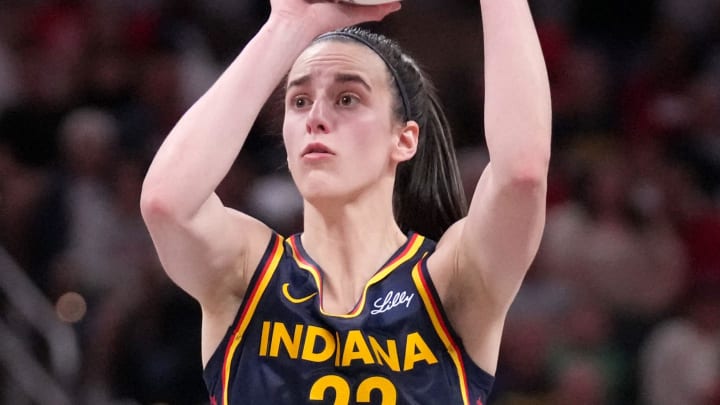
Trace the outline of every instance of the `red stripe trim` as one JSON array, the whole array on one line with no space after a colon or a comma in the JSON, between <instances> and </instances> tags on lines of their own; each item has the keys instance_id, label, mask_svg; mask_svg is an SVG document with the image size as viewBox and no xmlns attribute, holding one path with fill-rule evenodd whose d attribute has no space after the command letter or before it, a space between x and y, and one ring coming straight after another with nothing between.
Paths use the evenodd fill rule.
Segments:
<instances>
[{"instance_id":1,"label":"red stripe trim","mask_svg":"<svg viewBox=\"0 0 720 405\"><path fill-rule=\"evenodd\" d=\"M303 256L302 252L297 245L297 241L298 235L293 235L289 240L290 243L297 258L303 265L313 269L314 270L319 273L319 269L312 263L308 259Z\"/></svg>"},{"instance_id":2,"label":"red stripe trim","mask_svg":"<svg viewBox=\"0 0 720 405\"><path fill-rule=\"evenodd\" d=\"M223 393L227 392L226 382L227 381L227 360L231 357L232 353L233 344L241 330L243 326L243 322L247 315L250 308L252 307L251 303L255 300L257 294L268 271L271 267L273 260L281 246L281 236L276 236L274 244L270 254L266 257L264 266L251 293L245 300L246 305L245 305L242 313L227 345L223 361L222 377ZM225 398L223 398L223 405L228 405L224 403Z\"/></svg>"},{"instance_id":3,"label":"red stripe trim","mask_svg":"<svg viewBox=\"0 0 720 405\"><path fill-rule=\"evenodd\" d=\"M422 267L424 260L420 262L419 261L417 270L419 278L427 294L428 301L432 306L433 311L437 314L437 320L443 332L446 336L448 341L457 355L457 360L461 369L461 373L463 377L460 383L464 385L464 391L467 396L464 400L469 404L470 402L470 393L465 365L461 354L462 352L450 333L448 328L445 322L444 317L440 316L441 311L435 300L424 274Z\"/></svg>"},{"instance_id":4,"label":"red stripe trim","mask_svg":"<svg viewBox=\"0 0 720 405\"><path fill-rule=\"evenodd\" d=\"M300 262L301 268L303 268L311 273L316 281L318 288L318 297L321 303L323 298L323 291L322 284L323 278L320 271L316 266L303 256L302 252L297 245L297 241L298 235L293 235L289 240L291 247L293 251L293 256Z\"/></svg>"},{"instance_id":5,"label":"red stripe trim","mask_svg":"<svg viewBox=\"0 0 720 405\"><path fill-rule=\"evenodd\" d=\"M396 257L385 265L379 272L380 272L386 268L391 267L395 263L401 260L405 260L409 259L404 256L412 249L415 242L419 236L418 234L413 234L410 240L407 241L405 247L402 252L396 255Z\"/></svg>"}]
</instances>

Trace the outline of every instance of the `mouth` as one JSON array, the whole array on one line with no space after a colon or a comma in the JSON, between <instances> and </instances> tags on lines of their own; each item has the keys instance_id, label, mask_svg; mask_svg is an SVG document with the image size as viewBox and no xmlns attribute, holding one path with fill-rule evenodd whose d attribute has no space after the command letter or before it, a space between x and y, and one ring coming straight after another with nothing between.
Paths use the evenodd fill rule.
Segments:
<instances>
[{"instance_id":1,"label":"mouth","mask_svg":"<svg viewBox=\"0 0 720 405\"><path fill-rule=\"evenodd\" d=\"M319 156L330 155L334 155L334 152L324 144L318 142L314 142L307 145L303 150L301 156L304 157Z\"/></svg>"}]
</instances>

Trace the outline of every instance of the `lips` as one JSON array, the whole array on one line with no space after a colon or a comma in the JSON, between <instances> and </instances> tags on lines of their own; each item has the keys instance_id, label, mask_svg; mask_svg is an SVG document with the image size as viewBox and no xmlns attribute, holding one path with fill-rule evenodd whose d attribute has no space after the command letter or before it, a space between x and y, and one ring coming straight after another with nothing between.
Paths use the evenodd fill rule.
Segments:
<instances>
[{"instance_id":1,"label":"lips","mask_svg":"<svg viewBox=\"0 0 720 405\"><path fill-rule=\"evenodd\" d=\"M301 156L306 157L304 156L311 155L334 155L333 151L325 145L319 142L314 142L307 145L303 150Z\"/></svg>"}]
</instances>

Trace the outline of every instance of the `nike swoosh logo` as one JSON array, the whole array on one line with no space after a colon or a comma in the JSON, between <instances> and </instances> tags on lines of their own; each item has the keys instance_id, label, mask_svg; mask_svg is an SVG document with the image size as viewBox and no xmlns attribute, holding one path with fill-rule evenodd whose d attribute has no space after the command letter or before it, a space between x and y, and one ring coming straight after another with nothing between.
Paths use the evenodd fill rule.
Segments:
<instances>
[{"instance_id":1,"label":"nike swoosh logo","mask_svg":"<svg viewBox=\"0 0 720 405\"><path fill-rule=\"evenodd\" d=\"M300 298L296 298L290 295L289 288L289 283L284 283L282 287L282 291L285 298L290 302L294 304L300 304L305 302L311 299L316 295L319 293L315 292L305 297Z\"/></svg>"}]
</instances>

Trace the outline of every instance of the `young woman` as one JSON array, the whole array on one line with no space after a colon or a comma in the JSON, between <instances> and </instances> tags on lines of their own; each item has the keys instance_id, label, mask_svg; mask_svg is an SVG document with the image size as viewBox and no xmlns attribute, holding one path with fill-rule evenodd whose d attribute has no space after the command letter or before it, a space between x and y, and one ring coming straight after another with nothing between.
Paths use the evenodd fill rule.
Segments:
<instances>
[{"instance_id":1,"label":"young woman","mask_svg":"<svg viewBox=\"0 0 720 405\"><path fill-rule=\"evenodd\" d=\"M537 250L544 223L546 184L550 147L550 107L547 75L527 0L480 0L485 41L485 127L490 159L465 214L449 132L430 85L413 62L388 39L348 26L382 18L400 8L400 3L369 6L299 0L273 0L270 19L206 94L183 116L157 153L144 183L141 208L164 267L171 278L198 301L203 309L202 356L212 403L223 404L373 403L378 404L484 404L493 382L505 315ZM304 200L304 232L285 239L254 218L224 207L214 191L231 166L263 104L283 78L287 78L283 134L290 172Z\"/></svg>"}]
</instances>

